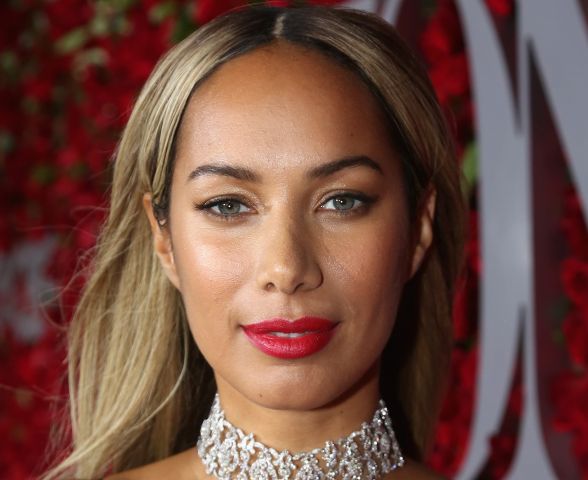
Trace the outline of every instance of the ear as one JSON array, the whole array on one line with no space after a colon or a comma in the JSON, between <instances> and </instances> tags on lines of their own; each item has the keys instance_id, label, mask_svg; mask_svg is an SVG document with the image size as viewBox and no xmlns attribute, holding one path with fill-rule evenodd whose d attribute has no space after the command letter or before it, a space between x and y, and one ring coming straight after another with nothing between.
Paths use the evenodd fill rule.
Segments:
<instances>
[{"instance_id":1,"label":"ear","mask_svg":"<svg viewBox=\"0 0 588 480\"><path fill-rule=\"evenodd\" d=\"M143 206L151 227L153 238L153 242L154 250L158 257L166 275L174 286L179 289L179 278L177 274L174 258L170 233L168 228L159 224L155 216L153 208L152 197L150 193L146 193L143 197Z\"/></svg>"},{"instance_id":2,"label":"ear","mask_svg":"<svg viewBox=\"0 0 588 480\"><path fill-rule=\"evenodd\" d=\"M413 277L420 267L433 240L433 223L435 211L436 199L436 190L430 186L421 204L419 216L415 229L414 243L413 247L414 249L411 263L409 279Z\"/></svg>"}]
</instances>

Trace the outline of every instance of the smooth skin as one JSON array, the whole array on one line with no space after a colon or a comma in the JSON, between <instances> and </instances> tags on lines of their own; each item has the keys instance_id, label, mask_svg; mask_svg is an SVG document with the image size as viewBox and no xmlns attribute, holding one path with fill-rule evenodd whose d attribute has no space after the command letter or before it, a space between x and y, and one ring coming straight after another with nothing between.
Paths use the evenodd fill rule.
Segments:
<instances>
[{"instance_id":1,"label":"smooth skin","mask_svg":"<svg viewBox=\"0 0 588 480\"><path fill-rule=\"evenodd\" d=\"M379 398L379 358L391 333L403 287L419 267L431 243L435 196L431 191L415 223L410 225L400 158L388 136L383 113L365 84L355 75L319 53L279 41L229 61L201 85L190 100L180 128L172 185L169 224L162 229L153 216L150 194L144 195L145 210L152 227L154 248L169 279L181 292L193 338L213 369L227 419L271 447L297 452L311 449L355 431L364 420L370 420ZM324 349L303 359L285 360L267 356L252 345L240 327L275 317L294 319L308 315L324 317L338 322L336 333ZM208 478L194 448L160 462L112 477L121 478ZM406 465L385 478L429 479L438 477L409 459Z\"/></svg>"}]
</instances>

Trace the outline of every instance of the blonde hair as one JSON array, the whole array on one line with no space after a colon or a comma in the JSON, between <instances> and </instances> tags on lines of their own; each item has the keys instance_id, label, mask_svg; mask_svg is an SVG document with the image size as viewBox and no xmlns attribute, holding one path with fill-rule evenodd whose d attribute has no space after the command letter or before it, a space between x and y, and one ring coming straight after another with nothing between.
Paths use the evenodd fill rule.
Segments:
<instances>
[{"instance_id":1,"label":"blonde hair","mask_svg":"<svg viewBox=\"0 0 588 480\"><path fill-rule=\"evenodd\" d=\"M236 11L205 25L169 51L157 65L138 98L116 151L109 215L99 237L89 277L69 330L69 384L72 443L68 456L44 476L48 479L67 477L93 478L139 466L168 456L195 443L203 416L207 414L215 388L211 370L189 334L180 295L167 279L153 251L150 228L141 203L145 192L153 194L156 216L165 228L177 130L191 94L217 67L235 57L278 39L320 51L359 75L374 94L388 117L391 137L402 156L412 219L416 219L426 193L432 188L436 191L434 242L421 269L404 290L394 333L383 355L381 384L383 396L390 406L403 450L420 459L431 436L451 347L451 297L460 262L463 238L463 202L458 169L451 141L426 73L389 24L373 15L353 10L310 7L290 9L261 7Z\"/></svg>"}]
</instances>

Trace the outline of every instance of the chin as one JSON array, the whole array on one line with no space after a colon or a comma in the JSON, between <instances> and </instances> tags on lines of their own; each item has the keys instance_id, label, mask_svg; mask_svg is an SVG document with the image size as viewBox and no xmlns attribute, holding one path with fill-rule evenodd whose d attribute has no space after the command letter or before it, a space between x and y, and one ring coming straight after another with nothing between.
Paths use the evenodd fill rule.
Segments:
<instances>
[{"instance_id":1,"label":"chin","mask_svg":"<svg viewBox=\"0 0 588 480\"><path fill-rule=\"evenodd\" d=\"M266 408L278 410L309 411L335 404L354 392L363 382L365 376L359 375L355 382L353 376L343 375L343 370L334 370L326 368L292 365L292 366L266 367L260 371L237 378L235 382L230 382L232 387L251 401Z\"/></svg>"}]
</instances>

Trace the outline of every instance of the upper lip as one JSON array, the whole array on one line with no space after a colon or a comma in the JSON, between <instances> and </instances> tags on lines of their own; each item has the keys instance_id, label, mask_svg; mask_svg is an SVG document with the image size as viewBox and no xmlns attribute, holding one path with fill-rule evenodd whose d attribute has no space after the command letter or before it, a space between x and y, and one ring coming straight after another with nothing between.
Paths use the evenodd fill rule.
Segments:
<instances>
[{"instance_id":1,"label":"upper lip","mask_svg":"<svg viewBox=\"0 0 588 480\"><path fill-rule=\"evenodd\" d=\"M293 333L316 332L327 331L333 328L338 323L327 318L306 316L295 320L290 320L279 318L275 318L243 326L244 329L251 333L260 334L276 332L287 333Z\"/></svg>"}]
</instances>

